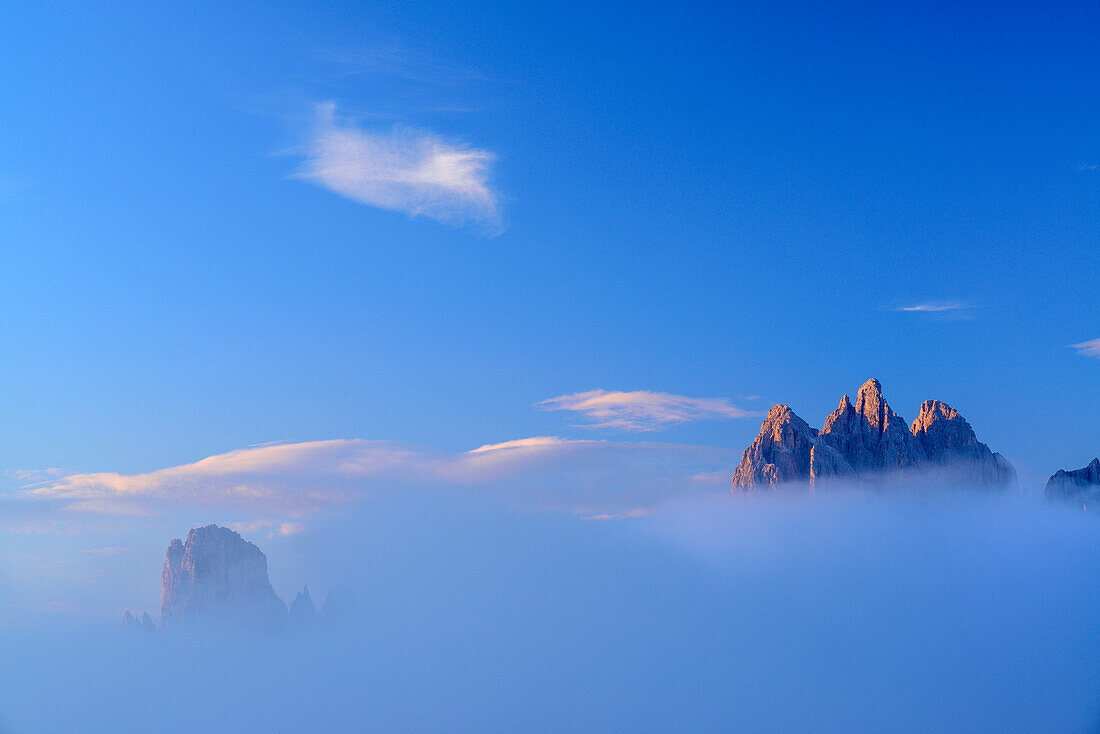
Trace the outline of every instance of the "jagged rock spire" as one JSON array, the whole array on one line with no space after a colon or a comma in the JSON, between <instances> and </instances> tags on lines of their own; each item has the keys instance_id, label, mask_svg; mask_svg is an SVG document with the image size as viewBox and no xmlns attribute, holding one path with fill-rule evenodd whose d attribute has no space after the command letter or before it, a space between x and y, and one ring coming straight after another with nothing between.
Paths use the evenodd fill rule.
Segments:
<instances>
[{"instance_id":1,"label":"jagged rock spire","mask_svg":"<svg viewBox=\"0 0 1100 734\"><path fill-rule=\"evenodd\" d=\"M885 471L918 467L926 463L927 458L922 448L909 432L903 419L892 410L883 396L879 380L872 378L860 386L854 407L845 395L838 408L827 418L818 438L818 443L832 448L843 461L839 463L831 456L827 464L810 468L815 480L829 476L871 471Z\"/></svg>"},{"instance_id":2,"label":"jagged rock spire","mask_svg":"<svg viewBox=\"0 0 1100 734\"><path fill-rule=\"evenodd\" d=\"M302 590L297 593L290 607L290 620L293 625L299 627L305 627L312 624L316 616L316 608L308 590L308 584Z\"/></svg>"},{"instance_id":3,"label":"jagged rock spire","mask_svg":"<svg viewBox=\"0 0 1100 734\"><path fill-rule=\"evenodd\" d=\"M1014 478L1015 472L1004 457L991 451L987 445L979 441L970 425L959 412L949 405L939 400L929 400L922 403L920 414L911 426L911 432L920 444L931 462L935 464L947 464L968 468L971 479L988 484L1001 484Z\"/></svg>"},{"instance_id":4,"label":"jagged rock spire","mask_svg":"<svg viewBox=\"0 0 1100 734\"><path fill-rule=\"evenodd\" d=\"M787 405L777 404L771 408L761 427L759 434L750 447L746 449L734 475L734 486L749 488L759 486L772 487L779 483L792 480L809 479L810 455L817 432L791 410Z\"/></svg>"}]
</instances>

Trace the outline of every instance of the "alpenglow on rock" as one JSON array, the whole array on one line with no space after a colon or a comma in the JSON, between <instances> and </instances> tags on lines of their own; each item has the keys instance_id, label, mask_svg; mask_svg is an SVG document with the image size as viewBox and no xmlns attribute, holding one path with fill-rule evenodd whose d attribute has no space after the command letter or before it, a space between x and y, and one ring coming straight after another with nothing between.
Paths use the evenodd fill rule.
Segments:
<instances>
[{"instance_id":1,"label":"alpenglow on rock","mask_svg":"<svg viewBox=\"0 0 1100 734\"><path fill-rule=\"evenodd\" d=\"M287 608L273 589L268 576L266 556L255 546L230 529L213 525L190 530L186 542L175 539L168 546L162 577L162 628L166 630L202 624L273 630L283 628L287 621Z\"/></svg>"},{"instance_id":2,"label":"alpenglow on rock","mask_svg":"<svg viewBox=\"0 0 1100 734\"><path fill-rule=\"evenodd\" d=\"M786 405L776 405L771 408L758 435L750 447L745 450L740 464L735 471L733 481L735 486L751 487L759 484L772 485L782 482L809 478L809 469L817 431L809 426Z\"/></svg>"},{"instance_id":3,"label":"alpenglow on rock","mask_svg":"<svg viewBox=\"0 0 1100 734\"><path fill-rule=\"evenodd\" d=\"M945 479L991 486L1010 483L1016 476L1008 461L977 440L973 430L956 410L938 400L925 401L918 419L910 426L890 408L882 394L879 381L871 378L860 388L854 406L846 394L819 431L809 426L786 405L776 405L770 411L752 445L745 450L733 477L733 489L774 488L783 482L806 481L812 484L825 480L847 477L864 477L915 471L931 472Z\"/></svg>"},{"instance_id":4,"label":"alpenglow on rock","mask_svg":"<svg viewBox=\"0 0 1100 734\"><path fill-rule=\"evenodd\" d=\"M1065 500L1085 504L1092 502L1100 502L1100 458L1094 458L1087 466L1080 469L1068 471L1059 469L1048 481L1045 488L1045 495L1051 499Z\"/></svg>"}]
</instances>

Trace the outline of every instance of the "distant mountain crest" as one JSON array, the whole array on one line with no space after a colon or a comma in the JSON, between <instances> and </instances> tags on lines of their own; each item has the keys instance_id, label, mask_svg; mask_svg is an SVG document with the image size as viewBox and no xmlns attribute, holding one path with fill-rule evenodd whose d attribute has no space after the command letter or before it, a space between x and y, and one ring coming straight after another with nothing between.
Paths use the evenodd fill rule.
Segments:
<instances>
[{"instance_id":1,"label":"distant mountain crest","mask_svg":"<svg viewBox=\"0 0 1100 734\"><path fill-rule=\"evenodd\" d=\"M1065 500L1084 503L1093 502L1100 502L1100 458L1094 458L1088 465L1080 469L1068 471L1059 469L1048 481L1045 488L1045 493L1048 498Z\"/></svg>"},{"instance_id":2,"label":"distant mountain crest","mask_svg":"<svg viewBox=\"0 0 1100 734\"><path fill-rule=\"evenodd\" d=\"M938 400L924 401L919 418L908 427L904 419L892 410L883 396L879 380L872 378L859 387L855 404L845 395L817 432L785 405L776 405L770 411L752 445L745 450L733 477L734 489L773 488L784 482L808 480L811 484L830 479L879 475L900 472L926 470L949 473L951 478L987 485L1007 484L1015 478L1015 472L1006 459L978 441L971 427L954 408Z\"/></svg>"}]
</instances>

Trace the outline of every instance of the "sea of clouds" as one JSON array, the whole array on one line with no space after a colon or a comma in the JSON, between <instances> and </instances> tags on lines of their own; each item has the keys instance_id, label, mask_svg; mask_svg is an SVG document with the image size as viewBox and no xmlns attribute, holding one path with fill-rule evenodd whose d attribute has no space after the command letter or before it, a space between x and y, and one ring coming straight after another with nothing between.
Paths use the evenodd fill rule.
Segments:
<instances>
[{"instance_id":1,"label":"sea of clouds","mask_svg":"<svg viewBox=\"0 0 1100 734\"><path fill-rule=\"evenodd\" d=\"M252 537L268 554L273 582L283 596L306 580L319 604L333 587L354 592L354 613L338 624L288 636L144 634L124 631L118 622L50 614L7 618L0 630L0 730L6 734L61 732L437 732L540 731L1087 732L1100 730L1100 523L1080 508L1052 505L1016 492L888 492L865 488L748 497L689 496L635 515L596 520L564 512L530 511L466 498L413 500L396 497L334 517L288 544ZM0 580L0 593L19 589ZM160 578L146 580L154 595Z\"/></svg>"}]
</instances>

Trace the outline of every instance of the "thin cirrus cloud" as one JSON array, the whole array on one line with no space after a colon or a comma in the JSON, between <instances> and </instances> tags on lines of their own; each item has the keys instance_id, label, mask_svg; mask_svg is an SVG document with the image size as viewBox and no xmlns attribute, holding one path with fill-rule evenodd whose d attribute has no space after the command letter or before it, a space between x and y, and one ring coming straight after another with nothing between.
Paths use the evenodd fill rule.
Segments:
<instances>
[{"instance_id":1,"label":"thin cirrus cloud","mask_svg":"<svg viewBox=\"0 0 1100 734\"><path fill-rule=\"evenodd\" d=\"M922 313L941 313L965 311L972 307L968 305L960 302L931 302L921 303L898 307L895 311Z\"/></svg>"},{"instance_id":2,"label":"thin cirrus cloud","mask_svg":"<svg viewBox=\"0 0 1100 734\"><path fill-rule=\"evenodd\" d=\"M1071 345L1070 346L1078 351L1080 355L1089 357L1100 358L1100 338L1099 338Z\"/></svg>"},{"instance_id":3,"label":"thin cirrus cloud","mask_svg":"<svg viewBox=\"0 0 1100 734\"><path fill-rule=\"evenodd\" d=\"M249 447L142 474L98 473L68 475L27 490L22 498L33 505L45 504L68 513L142 516L205 507L236 517L237 527L252 529L270 528L273 534L292 535L304 531L303 517L358 501L386 496L440 493L498 501L528 508L591 514L619 513L626 517L639 517L639 509L688 492L712 491L724 485L734 458L732 450L664 443L571 440L555 437L533 437L482 446L466 452L444 452L392 442L345 439Z\"/></svg>"},{"instance_id":4,"label":"thin cirrus cloud","mask_svg":"<svg viewBox=\"0 0 1100 734\"><path fill-rule=\"evenodd\" d=\"M499 197L490 184L490 173L495 157L491 152L447 141L433 133L400 128L384 132L367 131L337 118L335 103L317 104L315 122L304 149L306 159L302 169L296 176L359 203L379 208L402 212L414 217L425 217L453 226L472 224L482 226L488 234L498 234L503 228Z\"/></svg>"},{"instance_id":5,"label":"thin cirrus cloud","mask_svg":"<svg viewBox=\"0 0 1100 734\"><path fill-rule=\"evenodd\" d=\"M589 426L596 428L609 428L633 431L651 431L673 425L704 420L729 419L758 416L759 412L747 411L732 404L726 398L696 398L651 391L611 391L598 389L559 396L540 402L539 406L547 410L564 410L581 414L590 421Z\"/></svg>"}]
</instances>

